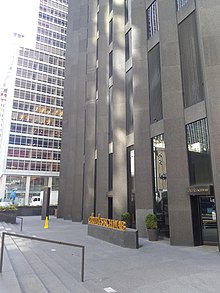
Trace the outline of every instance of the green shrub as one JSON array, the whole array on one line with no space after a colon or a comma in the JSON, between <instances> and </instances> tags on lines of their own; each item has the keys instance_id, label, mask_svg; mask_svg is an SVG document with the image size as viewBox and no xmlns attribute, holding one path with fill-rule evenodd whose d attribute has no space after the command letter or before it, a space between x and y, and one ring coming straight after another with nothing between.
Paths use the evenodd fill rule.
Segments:
<instances>
[{"instance_id":1,"label":"green shrub","mask_svg":"<svg viewBox=\"0 0 220 293\"><path fill-rule=\"evenodd\" d=\"M14 205L9 205L11 206L7 206L3 207L5 206L0 206L0 212L5 211L12 211L17 210L16 206Z\"/></svg>"},{"instance_id":2,"label":"green shrub","mask_svg":"<svg viewBox=\"0 0 220 293\"><path fill-rule=\"evenodd\" d=\"M129 222L130 218L130 214L127 212L126 212L122 214L121 217L121 221L125 221L126 223Z\"/></svg>"},{"instance_id":3,"label":"green shrub","mask_svg":"<svg viewBox=\"0 0 220 293\"><path fill-rule=\"evenodd\" d=\"M145 219L145 222L147 229L157 229L157 218L155 214L151 213L147 215Z\"/></svg>"}]
</instances>

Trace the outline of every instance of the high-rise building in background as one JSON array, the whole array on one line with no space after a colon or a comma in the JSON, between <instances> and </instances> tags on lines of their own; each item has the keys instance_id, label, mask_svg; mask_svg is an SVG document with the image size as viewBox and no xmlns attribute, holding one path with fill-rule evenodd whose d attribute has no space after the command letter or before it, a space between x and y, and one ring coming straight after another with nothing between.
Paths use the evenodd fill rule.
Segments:
<instances>
[{"instance_id":1,"label":"high-rise building in background","mask_svg":"<svg viewBox=\"0 0 220 293\"><path fill-rule=\"evenodd\" d=\"M1 72L4 77L0 91L0 147L4 129L4 123L7 113L6 103L8 95L8 88L14 89L13 88L14 85L10 86L10 81L14 82L14 80L12 77L15 70L15 65L17 60L17 56L20 45L21 46L24 36L23 34L15 33L13 33L12 42L12 44L8 44L11 51L7 59L7 65L4 67L8 67L7 68L6 72Z\"/></svg>"},{"instance_id":2,"label":"high-rise building in background","mask_svg":"<svg viewBox=\"0 0 220 293\"><path fill-rule=\"evenodd\" d=\"M60 160L61 134L63 110L63 94L67 20L68 6L67 0L40 0L36 39L36 43L34 48L20 47L17 51L15 50L13 58L14 59L7 82L4 87L1 102L4 107L1 143L0 188L0 197L9 199L11 191L15 189L17 196L17 203L27 205L33 195L39 195L43 191L44 187L50 187L52 192L51 196L56 198L58 190Z\"/></svg>"},{"instance_id":3,"label":"high-rise building in background","mask_svg":"<svg viewBox=\"0 0 220 293\"><path fill-rule=\"evenodd\" d=\"M7 88L3 87L1 88L0 89L0 143L1 145L1 141L3 129L4 115L5 111L5 107L7 95Z\"/></svg>"},{"instance_id":4,"label":"high-rise building in background","mask_svg":"<svg viewBox=\"0 0 220 293\"><path fill-rule=\"evenodd\" d=\"M119 219L124 212L130 212L130 225L137 228L140 236L146 235L145 216L154 211L157 215L160 235L170 237L171 244L182 245L198 245L210 243L219 244L220 230L220 99L219 81L220 77L220 29L219 24L220 6L219 1L191 0L112 0L83 1L72 0L69 4L69 20L72 25L68 26L67 37L64 112L62 135L62 148L58 216L86 223L91 213L100 214L104 217Z\"/></svg>"}]
</instances>

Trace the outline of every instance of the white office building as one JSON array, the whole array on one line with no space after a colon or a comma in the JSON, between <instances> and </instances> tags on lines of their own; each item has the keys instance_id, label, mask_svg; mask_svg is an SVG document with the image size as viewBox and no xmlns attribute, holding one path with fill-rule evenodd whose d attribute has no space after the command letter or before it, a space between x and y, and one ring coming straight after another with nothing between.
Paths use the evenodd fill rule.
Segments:
<instances>
[{"instance_id":1,"label":"white office building","mask_svg":"<svg viewBox=\"0 0 220 293\"><path fill-rule=\"evenodd\" d=\"M2 131L0 155L1 155L0 168L0 199L9 199L11 191L15 190L17 194L17 203L23 205L28 205L32 196L40 195L45 187L50 187L52 191L51 196L55 196L58 191L58 186L60 162L61 134L63 110L63 95L67 18L68 8L67 0L39 0L39 9L35 48L20 47L16 56L13 57L15 61L11 69L10 78L6 88L7 96L4 100L4 109L2 125L3 131Z\"/></svg>"}]
</instances>

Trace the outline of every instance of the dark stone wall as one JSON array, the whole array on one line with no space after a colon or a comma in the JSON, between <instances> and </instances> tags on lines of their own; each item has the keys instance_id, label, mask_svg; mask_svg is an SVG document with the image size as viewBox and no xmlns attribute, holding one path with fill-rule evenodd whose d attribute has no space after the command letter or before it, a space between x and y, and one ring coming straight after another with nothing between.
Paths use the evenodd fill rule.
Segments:
<instances>
[{"instance_id":1,"label":"dark stone wall","mask_svg":"<svg viewBox=\"0 0 220 293\"><path fill-rule=\"evenodd\" d=\"M139 248L138 235L138 230L126 228L126 230L119 230L100 226L91 224L88 224L88 235L102 240L122 247L131 248L135 249Z\"/></svg>"}]
</instances>

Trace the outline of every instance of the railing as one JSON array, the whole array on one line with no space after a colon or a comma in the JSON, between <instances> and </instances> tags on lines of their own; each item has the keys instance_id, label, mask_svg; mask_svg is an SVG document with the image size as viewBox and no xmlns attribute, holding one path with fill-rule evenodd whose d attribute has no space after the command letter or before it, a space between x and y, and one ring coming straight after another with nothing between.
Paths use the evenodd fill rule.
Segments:
<instances>
[{"instance_id":1,"label":"railing","mask_svg":"<svg viewBox=\"0 0 220 293\"><path fill-rule=\"evenodd\" d=\"M81 266L81 282L84 282L84 268L85 250L85 246L80 245L71 243L58 241L41 238L19 234L7 232L2 232L2 240L1 249L0 268L0 274L2 271L3 261L4 243L5 239L5 235L9 235L10 236L23 238L33 240L44 242L57 244L69 246L81 248L82 249Z\"/></svg>"},{"instance_id":2,"label":"railing","mask_svg":"<svg viewBox=\"0 0 220 293\"><path fill-rule=\"evenodd\" d=\"M21 220L20 225L20 230L22 233L23 225L23 218L18 216L15 218Z\"/></svg>"}]
</instances>

